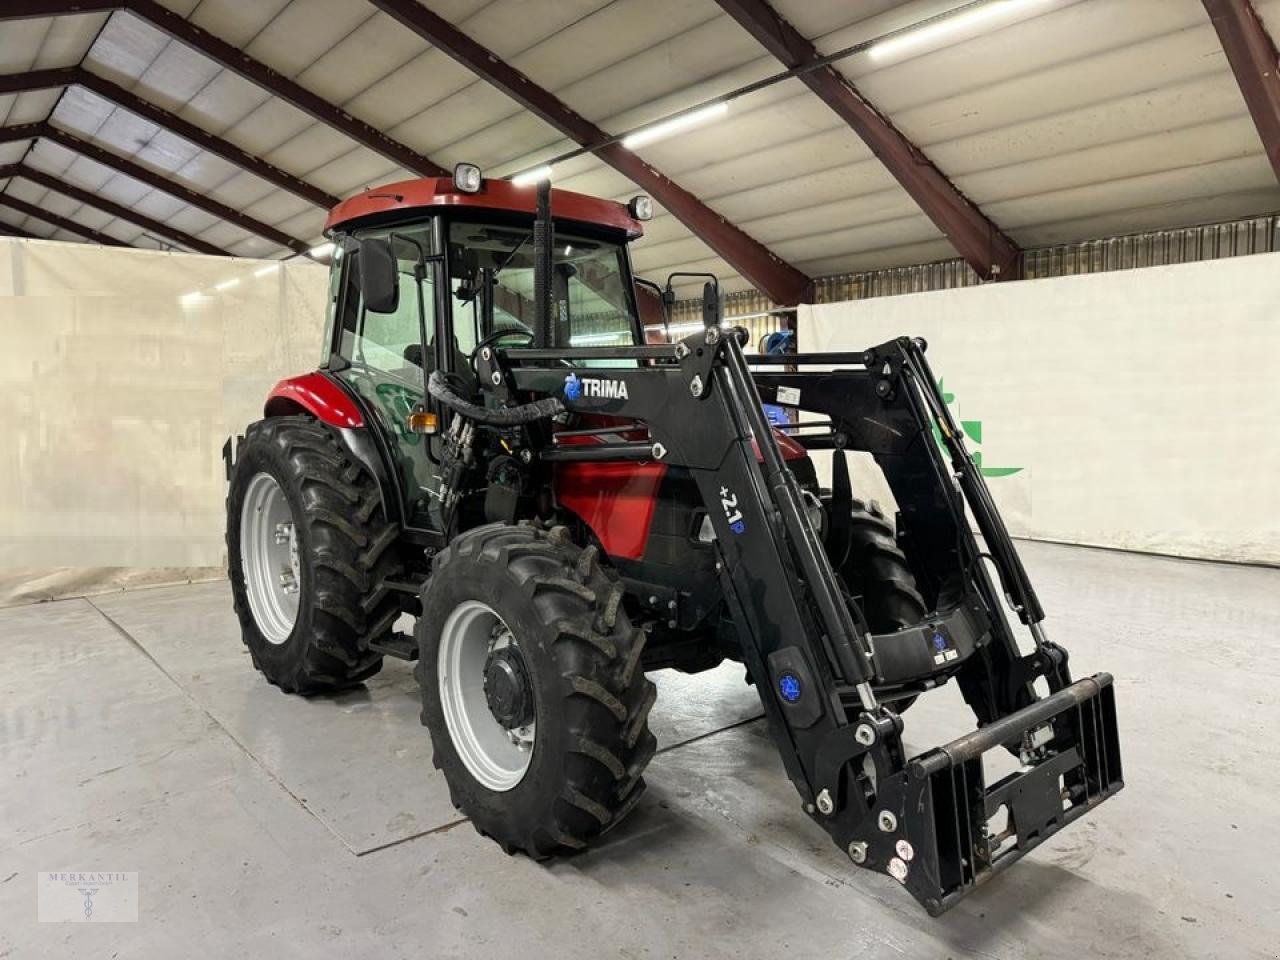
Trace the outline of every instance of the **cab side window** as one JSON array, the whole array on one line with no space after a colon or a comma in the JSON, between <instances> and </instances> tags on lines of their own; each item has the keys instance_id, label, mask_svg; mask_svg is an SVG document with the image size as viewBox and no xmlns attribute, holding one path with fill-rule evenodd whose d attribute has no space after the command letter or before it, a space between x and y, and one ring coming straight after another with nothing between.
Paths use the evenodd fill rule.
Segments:
<instances>
[{"instance_id":1,"label":"cab side window","mask_svg":"<svg viewBox=\"0 0 1280 960\"><path fill-rule=\"evenodd\" d=\"M414 526L438 527L433 508L438 482L430 439L408 429L408 415L425 401L424 376L435 367L433 360L436 331L434 271L429 266L421 283L415 277L420 255L415 240L429 252L431 239L430 224L407 228L383 229L360 235L389 239L396 261L399 295L395 310L383 313L366 308L360 289L359 252L347 252L347 283L341 301L341 356L351 364L338 374L362 396L390 443L399 471L405 512ZM419 318L419 294L425 322L425 340Z\"/></svg>"},{"instance_id":2,"label":"cab side window","mask_svg":"<svg viewBox=\"0 0 1280 960\"><path fill-rule=\"evenodd\" d=\"M392 240L398 267L399 297L396 309L390 313L379 313L365 308L359 289L359 256L351 255L348 276L352 277L344 309L341 355L354 364L421 383L424 361L431 369L430 354L435 336L435 302L433 272L428 270L420 286L425 317L426 339L424 344L419 319L419 285L415 277L418 250L410 242L396 242L397 238Z\"/></svg>"}]
</instances>

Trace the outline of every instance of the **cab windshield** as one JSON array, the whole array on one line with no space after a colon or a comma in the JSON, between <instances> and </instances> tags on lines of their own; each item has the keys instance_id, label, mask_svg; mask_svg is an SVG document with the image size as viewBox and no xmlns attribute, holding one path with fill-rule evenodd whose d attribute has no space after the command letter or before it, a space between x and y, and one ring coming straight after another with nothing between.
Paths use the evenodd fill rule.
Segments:
<instances>
[{"instance_id":1,"label":"cab windshield","mask_svg":"<svg viewBox=\"0 0 1280 960\"><path fill-rule=\"evenodd\" d=\"M532 227L473 222L452 222L448 230L449 273L453 305L454 331L459 348L468 354L481 339L498 330L508 329L532 335L535 323L534 294L534 250ZM555 344L575 347L636 345L638 326L623 245L556 229L552 276L552 291ZM503 342L511 347L527 344L515 335ZM594 361L590 365L631 364L635 361Z\"/></svg>"}]
</instances>

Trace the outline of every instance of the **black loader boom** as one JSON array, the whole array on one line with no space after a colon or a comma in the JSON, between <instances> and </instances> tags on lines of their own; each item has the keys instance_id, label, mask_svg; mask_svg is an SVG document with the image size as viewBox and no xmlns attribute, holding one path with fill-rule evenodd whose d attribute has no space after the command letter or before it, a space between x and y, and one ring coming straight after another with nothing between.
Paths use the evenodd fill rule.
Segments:
<instances>
[{"instance_id":1,"label":"black loader boom","mask_svg":"<svg viewBox=\"0 0 1280 960\"><path fill-rule=\"evenodd\" d=\"M783 763L808 812L857 865L890 874L935 915L1122 787L1112 679L1106 673L1071 682L1064 650L1045 639L1040 604L986 487L934 383L921 342L902 338L853 354L813 354L787 357L798 372L751 372L751 362L778 362L775 357L746 358L735 335L714 325L669 346L492 350L478 363L479 378L499 405L521 405L518 398L557 399L566 412L617 418L646 425L648 437L576 449L547 440L543 460L655 460L690 471L714 530L720 582ZM839 530L829 531L825 546L761 407L763 400L827 417L793 429L822 432L806 438L806 447L835 450L833 497L848 496L847 449L874 454L901 505L902 526L933 600L926 621L888 635L874 635L835 575L830 555ZM979 720L979 730L911 758L902 743L903 719L875 690L915 694L954 677ZM1032 632L1034 651L1021 655L984 560L992 560L1009 603ZM982 757L1002 747L1019 757L1019 770L995 783L985 783ZM637 366L566 374L565 361L628 360ZM986 548L970 532L965 506L976 520ZM1041 699L1032 684L1045 677L1050 693ZM989 826L1002 812L1005 828L994 834ZM604 381L600 388L580 389L585 378Z\"/></svg>"}]
</instances>

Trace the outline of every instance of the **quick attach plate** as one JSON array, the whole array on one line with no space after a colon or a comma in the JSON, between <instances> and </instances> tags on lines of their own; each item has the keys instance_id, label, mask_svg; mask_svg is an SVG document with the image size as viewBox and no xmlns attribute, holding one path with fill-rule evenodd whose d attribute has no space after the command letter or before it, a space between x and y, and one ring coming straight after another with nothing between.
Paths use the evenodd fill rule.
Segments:
<instances>
[{"instance_id":1,"label":"quick attach plate","mask_svg":"<svg viewBox=\"0 0 1280 960\"><path fill-rule=\"evenodd\" d=\"M1123 789L1112 678L1106 673L1081 680L1017 712L909 761L904 771L876 784L875 808L846 835L836 837L863 867L888 874L906 887L931 915L937 916L1064 827ZM1024 748L1022 768L989 787L985 784L983 753L1007 747ZM989 825L1003 813L1003 830L993 835Z\"/></svg>"}]
</instances>

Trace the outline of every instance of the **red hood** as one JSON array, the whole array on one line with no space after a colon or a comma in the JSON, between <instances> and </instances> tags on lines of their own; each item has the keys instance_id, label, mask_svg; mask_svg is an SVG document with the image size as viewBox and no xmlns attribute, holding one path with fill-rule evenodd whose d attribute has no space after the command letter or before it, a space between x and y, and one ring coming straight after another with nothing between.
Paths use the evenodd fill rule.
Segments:
<instances>
[{"instance_id":1,"label":"red hood","mask_svg":"<svg viewBox=\"0 0 1280 960\"><path fill-rule=\"evenodd\" d=\"M773 432L785 460L790 461L808 458L808 451L797 440L773 427ZM762 459L758 445L753 441L753 447L758 461Z\"/></svg>"}]
</instances>

